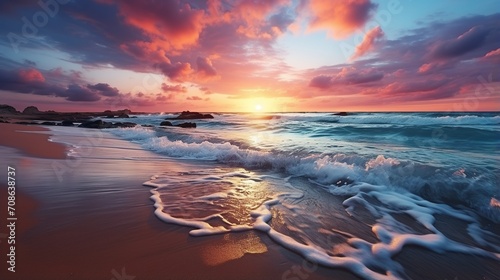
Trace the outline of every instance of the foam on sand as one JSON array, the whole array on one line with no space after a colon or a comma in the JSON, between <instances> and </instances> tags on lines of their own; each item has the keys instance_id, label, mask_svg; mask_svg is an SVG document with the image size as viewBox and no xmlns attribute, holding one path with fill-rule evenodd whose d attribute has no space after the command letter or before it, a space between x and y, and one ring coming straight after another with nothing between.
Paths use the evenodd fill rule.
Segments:
<instances>
[{"instance_id":1,"label":"foam on sand","mask_svg":"<svg viewBox=\"0 0 500 280\"><path fill-rule=\"evenodd\" d=\"M469 210L456 209L444 204L430 202L412 193L399 190L395 191L388 187L363 183L329 188L319 185L315 186L329 192L332 198L323 193L318 196L310 193L308 189L295 182L295 177L266 176L243 170L232 171L218 169L186 172L181 175L169 173L156 177L144 184L153 188L151 197L155 203L155 214L165 222L191 227L190 235L199 236L250 230L257 230L265 233L278 244L300 254L309 261L324 266L347 269L364 279L395 279L408 278L402 265L393 258L409 244L440 253L451 252L471 254L500 261L499 237L481 226L477 216ZM439 215L460 220L467 224L465 240L455 240L434 226ZM335 197L342 198L345 212L338 212L323 202ZM335 215L337 219L317 218L323 215ZM363 227L370 227L372 234L363 233ZM377 166L383 166L385 161L379 158ZM406 221L401 221L401 215L406 215ZM306 201L314 201L316 205L311 205ZM327 213L324 209L330 209L331 213Z\"/></svg>"}]
</instances>

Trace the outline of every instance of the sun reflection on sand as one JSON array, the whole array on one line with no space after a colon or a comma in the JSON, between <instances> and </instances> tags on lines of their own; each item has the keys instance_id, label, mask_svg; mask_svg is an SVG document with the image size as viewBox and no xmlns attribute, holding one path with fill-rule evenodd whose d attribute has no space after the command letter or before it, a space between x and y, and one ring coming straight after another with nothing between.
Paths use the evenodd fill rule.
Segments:
<instances>
[{"instance_id":1,"label":"sun reflection on sand","mask_svg":"<svg viewBox=\"0 0 500 280\"><path fill-rule=\"evenodd\" d=\"M246 254L258 254L267 252L267 246L263 243L258 235L254 232L244 232L246 233L232 234L228 234L224 236L223 240L219 241L218 244L210 244L203 248L202 255L203 261L208 265L214 266L222 264L229 261L241 258Z\"/></svg>"}]
</instances>

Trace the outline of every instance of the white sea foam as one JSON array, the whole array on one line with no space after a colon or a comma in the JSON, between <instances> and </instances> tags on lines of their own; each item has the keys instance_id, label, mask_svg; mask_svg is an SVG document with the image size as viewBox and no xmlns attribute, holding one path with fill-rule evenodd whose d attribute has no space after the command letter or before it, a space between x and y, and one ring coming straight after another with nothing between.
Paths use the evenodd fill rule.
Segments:
<instances>
[{"instance_id":1,"label":"white sea foam","mask_svg":"<svg viewBox=\"0 0 500 280\"><path fill-rule=\"evenodd\" d=\"M132 141L136 141L150 139L155 137L156 133L153 129L145 127L135 126L137 127L127 128L113 129L109 130L111 133L122 138L126 140Z\"/></svg>"},{"instance_id":2,"label":"white sea foam","mask_svg":"<svg viewBox=\"0 0 500 280\"><path fill-rule=\"evenodd\" d=\"M151 190L156 209L155 213L162 221L192 228L190 235L197 236L208 235L247 230L257 230L265 233L277 243L301 255L309 261L324 266L345 268L365 279L396 279L407 278L403 266L393 259L405 246L413 245L440 253L453 252L472 254L500 261L500 248L495 241L500 237L482 228L476 218L466 211L455 209L447 205L430 202L416 195L403 191L394 191L385 186L362 183L351 186L329 187L329 192L335 196L351 196L344 200L345 211L353 218L346 227L337 221L333 223L339 228L331 228L321 220L316 220L314 212L301 202L315 197L309 197L289 180L294 177L283 178L272 176L258 176L254 173L246 171L205 170L183 173L181 177L174 174L165 174L155 177L144 185L155 188ZM479 245L474 247L468 243L453 240L434 226L438 215L442 215L460 220L467 224L468 239ZM369 225L377 241L368 241L372 238L359 233L352 225L356 224L357 212L364 209L370 213ZM279 216L296 216L286 222L273 222L273 213L279 213ZM343 242L330 242L326 245L317 242L324 237L328 240L329 236L341 238ZM218 200L217 204L200 209L198 203L205 200ZM407 214L412 220L407 224L396 219L395 215ZM410 224L419 224L425 228L427 232L415 231ZM181 218L172 213L179 206L184 208L177 213L187 216ZM310 227L319 222L321 231L310 231ZM318 211L317 207L330 207L318 205L311 209ZM386 160L379 158L377 162L391 162ZM375 205L371 200L379 201ZM205 212L212 213L205 217ZM163 200L162 196L171 198ZM265 191L267 195L260 195Z\"/></svg>"},{"instance_id":3,"label":"white sea foam","mask_svg":"<svg viewBox=\"0 0 500 280\"><path fill-rule=\"evenodd\" d=\"M126 139L140 143L144 148L170 157L213 161L251 169L260 169L280 171L292 176L305 176L327 187L331 185L337 187L342 183L349 189L352 182L360 183L365 182L373 185L386 186L397 189L408 190L414 193L423 195L428 199L433 199L437 201L453 201L473 208L489 219L500 222L500 208L489 202L494 198L496 188L494 175L482 174L467 176L467 170L458 167L461 176L457 176L457 169L450 170L429 166L421 165L381 155L372 158L353 155L348 156L343 154L328 155L314 154L299 156L246 149L242 149L236 145L229 142L219 143L213 143L206 141L199 143L187 143L179 140L171 141L167 136L157 137L153 129L139 127L113 130L113 134L118 135Z\"/></svg>"}]
</instances>

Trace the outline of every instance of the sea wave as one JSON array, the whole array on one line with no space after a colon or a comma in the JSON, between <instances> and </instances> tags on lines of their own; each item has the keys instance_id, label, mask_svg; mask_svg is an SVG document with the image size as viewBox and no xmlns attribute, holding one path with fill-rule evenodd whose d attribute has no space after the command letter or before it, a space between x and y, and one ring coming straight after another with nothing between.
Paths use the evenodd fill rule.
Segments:
<instances>
[{"instance_id":1,"label":"sea wave","mask_svg":"<svg viewBox=\"0 0 500 280\"><path fill-rule=\"evenodd\" d=\"M230 142L213 143L208 141L197 143L189 143L179 140L171 140L166 136L157 137L153 130L144 128L124 128L111 131L116 135L126 139L138 142L144 148L169 157L213 161L250 170L263 170L280 172L290 176L304 176L332 190L342 186L363 183L384 186L395 189L403 189L426 198L430 201L446 203L452 205L461 205L469 207L475 210L483 216L496 222L500 222L500 208L491 206L490 202L492 198L498 199L498 182L500 182L500 172L493 172L481 168L465 169L460 166L444 167L387 157L385 155L371 156L353 154L349 155L340 153L328 154L294 153L262 151L242 148Z\"/></svg>"},{"instance_id":2,"label":"sea wave","mask_svg":"<svg viewBox=\"0 0 500 280\"><path fill-rule=\"evenodd\" d=\"M439 115L431 115L408 113L404 114L388 113L360 113L344 116L340 116L328 114L303 114L285 115L281 118L292 121L322 122L329 123L352 124L383 124L406 125L418 126L435 125L457 125L461 126L466 125L496 125L500 124L500 115L483 116L481 115L447 115L443 114Z\"/></svg>"}]
</instances>

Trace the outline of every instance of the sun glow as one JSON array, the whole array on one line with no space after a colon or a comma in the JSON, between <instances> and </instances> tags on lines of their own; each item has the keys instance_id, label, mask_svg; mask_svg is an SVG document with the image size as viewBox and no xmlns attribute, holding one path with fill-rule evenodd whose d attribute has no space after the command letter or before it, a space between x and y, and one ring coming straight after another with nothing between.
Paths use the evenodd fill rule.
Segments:
<instances>
[{"instance_id":1,"label":"sun glow","mask_svg":"<svg viewBox=\"0 0 500 280\"><path fill-rule=\"evenodd\" d=\"M263 110L263 106L260 104L256 104L255 107L255 111L259 112Z\"/></svg>"}]
</instances>

